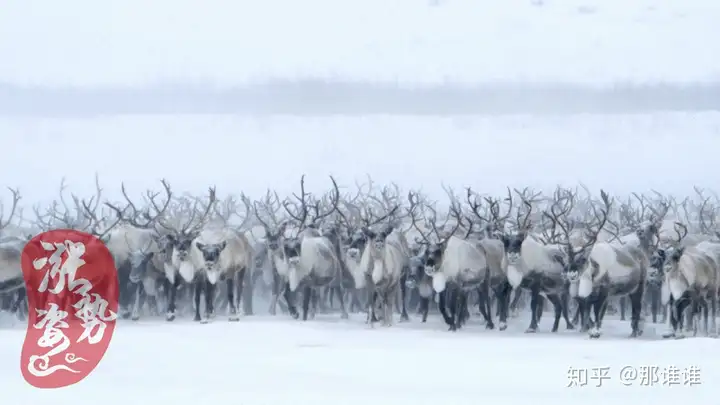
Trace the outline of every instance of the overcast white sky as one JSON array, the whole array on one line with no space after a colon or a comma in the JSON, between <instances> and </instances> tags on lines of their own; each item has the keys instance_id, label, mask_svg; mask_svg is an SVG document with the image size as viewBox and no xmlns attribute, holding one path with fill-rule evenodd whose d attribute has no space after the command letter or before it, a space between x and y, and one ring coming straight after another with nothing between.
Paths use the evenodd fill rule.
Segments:
<instances>
[{"instance_id":1,"label":"overcast white sky","mask_svg":"<svg viewBox=\"0 0 720 405\"><path fill-rule=\"evenodd\" d=\"M457 81L463 82L512 81L560 81L598 83L618 80L683 82L716 79L720 76L720 36L720 2L712 0L597 0L587 1L557 0L541 2L526 0L451 0L434 1L412 0L261 0L106 0L38 0L3 2L0 19L0 81L39 85L139 85L151 82L190 82L198 80L223 85L272 78L318 77L400 81L406 83Z\"/></svg>"}]
</instances>

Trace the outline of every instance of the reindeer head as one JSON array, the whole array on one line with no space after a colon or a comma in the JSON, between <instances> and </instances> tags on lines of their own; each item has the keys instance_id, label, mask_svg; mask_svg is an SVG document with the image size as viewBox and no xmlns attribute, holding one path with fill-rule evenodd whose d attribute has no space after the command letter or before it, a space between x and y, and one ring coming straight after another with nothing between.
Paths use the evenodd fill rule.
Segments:
<instances>
[{"instance_id":1,"label":"reindeer head","mask_svg":"<svg viewBox=\"0 0 720 405\"><path fill-rule=\"evenodd\" d=\"M512 265L516 265L520 260L523 242L524 242L527 236L527 231L521 230L516 232L505 235L501 235L500 239L503 243L508 260L508 263Z\"/></svg>"},{"instance_id":2,"label":"reindeer head","mask_svg":"<svg viewBox=\"0 0 720 405\"><path fill-rule=\"evenodd\" d=\"M287 227L288 222L283 222L274 232L271 228L265 225L265 237L267 246L271 253L275 253L279 251L283 244L284 237L285 231Z\"/></svg>"},{"instance_id":3,"label":"reindeer head","mask_svg":"<svg viewBox=\"0 0 720 405\"><path fill-rule=\"evenodd\" d=\"M425 272L424 265L424 257L423 246L417 246L411 249L411 256L409 262L409 273L407 277L406 284L407 288L415 288L422 282L428 279L428 277Z\"/></svg>"},{"instance_id":4,"label":"reindeer head","mask_svg":"<svg viewBox=\"0 0 720 405\"><path fill-rule=\"evenodd\" d=\"M394 228L392 225L389 224L384 226L380 231L376 232L369 229L365 229L365 233L368 243L366 249L370 249L370 254L374 257L381 257L382 253L385 248L385 243L389 235L393 232Z\"/></svg>"},{"instance_id":5,"label":"reindeer head","mask_svg":"<svg viewBox=\"0 0 720 405\"><path fill-rule=\"evenodd\" d=\"M663 270L664 275L666 274L670 274L674 271L678 269L678 265L681 258L684 252L685 248L683 247L679 247L675 248L672 248L665 252L666 258L664 263Z\"/></svg>"},{"instance_id":6,"label":"reindeer head","mask_svg":"<svg viewBox=\"0 0 720 405\"><path fill-rule=\"evenodd\" d=\"M648 280L656 283L661 282L664 276L664 268L667 257L667 250L661 248L654 251L650 257L649 263L648 276Z\"/></svg>"},{"instance_id":7,"label":"reindeer head","mask_svg":"<svg viewBox=\"0 0 720 405\"><path fill-rule=\"evenodd\" d=\"M284 240L283 246L283 250L289 266L292 268L298 265L300 261L301 253L301 240L297 237L291 237Z\"/></svg>"},{"instance_id":8,"label":"reindeer head","mask_svg":"<svg viewBox=\"0 0 720 405\"><path fill-rule=\"evenodd\" d=\"M204 262L206 270L211 271L216 270L221 254L227 246L227 241L222 241L222 242L211 244L204 244L200 242L195 242L195 245L200 252Z\"/></svg>"},{"instance_id":9,"label":"reindeer head","mask_svg":"<svg viewBox=\"0 0 720 405\"><path fill-rule=\"evenodd\" d=\"M368 233L361 229L357 229L346 242L346 254L348 259L355 261L359 261L365 249L370 236Z\"/></svg>"}]
</instances>

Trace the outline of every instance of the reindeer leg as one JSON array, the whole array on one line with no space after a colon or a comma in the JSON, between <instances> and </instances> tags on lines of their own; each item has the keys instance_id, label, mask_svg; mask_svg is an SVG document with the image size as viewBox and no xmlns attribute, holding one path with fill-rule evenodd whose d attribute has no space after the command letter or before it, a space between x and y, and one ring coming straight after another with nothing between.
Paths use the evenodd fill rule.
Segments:
<instances>
[{"instance_id":1,"label":"reindeer leg","mask_svg":"<svg viewBox=\"0 0 720 405\"><path fill-rule=\"evenodd\" d=\"M518 289L513 289L513 292L514 296L510 305L510 313L511 313L513 317L517 315L519 302L522 297L523 292L522 288L516 288Z\"/></svg>"},{"instance_id":2,"label":"reindeer leg","mask_svg":"<svg viewBox=\"0 0 720 405\"><path fill-rule=\"evenodd\" d=\"M288 307L288 311L294 319L299 319L299 314L296 303L295 299L297 294L291 291L289 287L289 283L285 281L284 286L284 290L283 295L287 303Z\"/></svg>"},{"instance_id":3,"label":"reindeer leg","mask_svg":"<svg viewBox=\"0 0 720 405\"><path fill-rule=\"evenodd\" d=\"M25 300L27 296L27 292L25 288L21 288L16 291L16 296L11 308L11 312L15 314L18 320L25 320L25 316L24 312L21 307Z\"/></svg>"},{"instance_id":4,"label":"reindeer leg","mask_svg":"<svg viewBox=\"0 0 720 405\"><path fill-rule=\"evenodd\" d=\"M536 333L538 326L538 316L541 298L539 294L539 289L537 286L533 286L530 291L531 295L530 310L531 308L531 322L529 327L525 333Z\"/></svg>"},{"instance_id":5,"label":"reindeer leg","mask_svg":"<svg viewBox=\"0 0 720 405\"><path fill-rule=\"evenodd\" d=\"M485 328L491 330L495 328L494 323L492 319L492 311L491 307L488 302L490 299L489 294L485 293L479 289L477 290L478 296L478 305L479 311L485 322Z\"/></svg>"},{"instance_id":6,"label":"reindeer leg","mask_svg":"<svg viewBox=\"0 0 720 405\"><path fill-rule=\"evenodd\" d=\"M430 298L422 298L420 299L420 303L419 305L421 309L422 320L421 321L422 323L426 323L429 312L430 302Z\"/></svg>"},{"instance_id":7,"label":"reindeer leg","mask_svg":"<svg viewBox=\"0 0 720 405\"><path fill-rule=\"evenodd\" d=\"M194 321L200 322L202 319L200 313L200 306L202 290L202 283L203 285L205 280L197 279L193 282L194 290L194 296L195 312Z\"/></svg>"},{"instance_id":8,"label":"reindeer leg","mask_svg":"<svg viewBox=\"0 0 720 405\"><path fill-rule=\"evenodd\" d=\"M685 311L688 307L692 305L691 299L687 296L683 296L680 300L676 300L675 309L675 314L676 321L674 329L675 329L675 338L680 339L685 337L683 330Z\"/></svg>"},{"instance_id":9,"label":"reindeer leg","mask_svg":"<svg viewBox=\"0 0 720 405\"><path fill-rule=\"evenodd\" d=\"M311 287L308 285L303 288L303 295L302 310L303 312L302 317L303 321L307 321L308 317L308 313L311 299L312 297L312 292L313 294Z\"/></svg>"},{"instance_id":10,"label":"reindeer leg","mask_svg":"<svg viewBox=\"0 0 720 405\"><path fill-rule=\"evenodd\" d=\"M709 326L708 322L709 308L707 297L703 297L701 303L703 319L703 332L704 336L708 336L709 334Z\"/></svg>"},{"instance_id":11,"label":"reindeer leg","mask_svg":"<svg viewBox=\"0 0 720 405\"><path fill-rule=\"evenodd\" d=\"M438 308L442 315L443 319L448 326L450 326L451 331L453 326L453 321L452 317L448 314L446 309L447 305L448 297L447 298L448 292L447 288L445 290L439 293Z\"/></svg>"},{"instance_id":12,"label":"reindeer leg","mask_svg":"<svg viewBox=\"0 0 720 405\"><path fill-rule=\"evenodd\" d=\"M172 321L175 319L177 290L178 290L179 280L175 279L172 283L170 280L166 280L167 289L168 293L168 302L166 312L166 321Z\"/></svg>"},{"instance_id":13,"label":"reindeer leg","mask_svg":"<svg viewBox=\"0 0 720 405\"><path fill-rule=\"evenodd\" d=\"M638 337L643 334L642 322L643 299L645 286L645 282L640 282L636 290L628 296L631 306L631 327L632 331L630 337Z\"/></svg>"},{"instance_id":14,"label":"reindeer leg","mask_svg":"<svg viewBox=\"0 0 720 405\"><path fill-rule=\"evenodd\" d=\"M274 271L273 277L272 290L271 294L272 294L268 311L270 315L276 315L276 309L280 294L280 282L279 275Z\"/></svg>"},{"instance_id":15,"label":"reindeer leg","mask_svg":"<svg viewBox=\"0 0 720 405\"><path fill-rule=\"evenodd\" d=\"M237 288L237 297L234 303L237 309L241 302L243 303L243 314L247 316L249 314L244 311L250 310L250 315L252 315L252 308L247 308L248 296L252 296L252 288L248 292L244 291L246 274L246 268L243 267L237 271L233 279L229 280L232 282L234 281L235 286L237 286L232 289ZM252 297L250 297L248 301L252 301Z\"/></svg>"},{"instance_id":16,"label":"reindeer leg","mask_svg":"<svg viewBox=\"0 0 720 405\"><path fill-rule=\"evenodd\" d=\"M621 296L619 300L620 312L620 318L621 322L626 320L626 315L627 299L624 295L622 298Z\"/></svg>"},{"instance_id":17,"label":"reindeer leg","mask_svg":"<svg viewBox=\"0 0 720 405\"><path fill-rule=\"evenodd\" d=\"M349 319L349 316L345 300L345 288L341 286L343 285L338 285L338 286L331 288L337 293L335 294L337 297L340 305L341 313L341 319Z\"/></svg>"},{"instance_id":18,"label":"reindeer leg","mask_svg":"<svg viewBox=\"0 0 720 405\"><path fill-rule=\"evenodd\" d=\"M593 310L595 318L595 324L591 329L589 333L590 338L594 339L600 337L601 333L602 321L607 307L608 301L608 295L606 291L600 291L595 294L597 294L593 304Z\"/></svg>"},{"instance_id":19,"label":"reindeer leg","mask_svg":"<svg viewBox=\"0 0 720 405\"><path fill-rule=\"evenodd\" d=\"M239 321L239 320L235 298L235 287L238 283L239 275L237 271L233 271L233 274L225 280L226 286L226 296L228 304L229 311L228 318L229 321L234 322Z\"/></svg>"},{"instance_id":20,"label":"reindeer leg","mask_svg":"<svg viewBox=\"0 0 720 405\"><path fill-rule=\"evenodd\" d=\"M138 283L133 283L134 291L134 301L132 307L131 316L131 320L136 321L140 320L140 311L144 304L144 297L142 285Z\"/></svg>"},{"instance_id":21,"label":"reindeer leg","mask_svg":"<svg viewBox=\"0 0 720 405\"><path fill-rule=\"evenodd\" d=\"M205 319L201 322L205 323L209 322L214 316L214 305L215 289L215 285L210 282L211 281L206 280L204 284L205 302ZM198 286L198 288L202 288L202 286Z\"/></svg>"},{"instance_id":22,"label":"reindeer leg","mask_svg":"<svg viewBox=\"0 0 720 405\"><path fill-rule=\"evenodd\" d=\"M509 302L509 294L512 288L510 284L506 281L502 281L501 283L494 288L495 294L497 298L497 303L499 323L499 330L502 331L506 330L507 326L507 322Z\"/></svg>"},{"instance_id":23,"label":"reindeer leg","mask_svg":"<svg viewBox=\"0 0 720 405\"><path fill-rule=\"evenodd\" d=\"M717 308L717 300L718 298L717 293L717 289L713 289L710 294L710 310L711 308L710 315L710 329L709 336L716 337L717 335L717 324L716 320Z\"/></svg>"},{"instance_id":24,"label":"reindeer leg","mask_svg":"<svg viewBox=\"0 0 720 405\"><path fill-rule=\"evenodd\" d=\"M244 268L239 271L238 290L238 300L242 299L243 305L243 314L246 316L253 316L253 298L254 286L253 279L247 270L247 268ZM243 286L245 286L247 290L243 296ZM246 277L246 273L250 275L250 277Z\"/></svg>"},{"instance_id":25,"label":"reindeer leg","mask_svg":"<svg viewBox=\"0 0 720 405\"><path fill-rule=\"evenodd\" d=\"M564 306L561 299L558 295L554 294L547 294L547 299L550 301L554 308L554 317L553 326L551 330L553 333L558 331L560 319L563 311Z\"/></svg>"},{"instance_id":26,"label":"reindeer leg","mask_svg":"<svg viewBox=\"0 0 720 405\"><path fill-rule=\"evenodd\" d=\"M462 291L458 288L452 293L452 300L450 303L452 307L452 324L450 330L453 331L457 331L461 327L460 322L460 318L462 313L462 309L461 307L462 301L460 296Z\"/></svg>"},{"instance_id":27,"label":"reindeer leg","mask_svg":"<svg viewBox=\"0 0 720 405\"><path fill-rule=\"evenodd\" d=\"M666 331L662 335L663 338L669 338L675 336L676 325L677 321L676 310L676 306L674 301L671 296L668 303L665 307L664 323L666 324Z\"/></svg>"},{"instance_id":28,"label":"reindeer leg","mask_svg":"<svg viewBox=\"0 0 720 405\"><path fill-rule=\"evenodd\" d=\"M403 274L400 279L400 304L401 312L400 321L404 322L409 320L409 316L407 310L406 301L407 303L407 284L406 286L408 269L404 269Z\"/></svg>"},{"instance_id":29,"label":"reindeer leg","mask_svg":"<svg viewBox=\"0 0 720 405\"><path fill-rule=\"evenodd\" d=\"M657 316L659 311L660 303L660 299L658 290L654 285L648 289L648 294L650 302L650 308L652 319L653 324L657 324Z\"/></svg>"}]
</instances>

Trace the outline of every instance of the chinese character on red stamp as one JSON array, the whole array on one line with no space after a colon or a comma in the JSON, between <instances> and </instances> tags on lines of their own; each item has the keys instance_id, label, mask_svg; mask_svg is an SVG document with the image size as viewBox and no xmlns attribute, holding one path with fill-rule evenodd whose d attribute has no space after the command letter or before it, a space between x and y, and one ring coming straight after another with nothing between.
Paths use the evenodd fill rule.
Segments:
<instances>
[{"instance_id":1,"label":"chinese character on red stamp","mask_svg":"<svg viewBox=\"0 0 720 405\"><path fill-rule=\"evenodd\" d=\"M21 354L21 373L28 383L39 388L58 388L75 384L89 375L102 359L108 348L115 329L119 300L119 285L117 272L112 255L103 242L88 233L72 230L53 230L37 235L27 243L22 254L22 269L26 287L29 307L28 327Z\"/></svg>"}]
</instances>

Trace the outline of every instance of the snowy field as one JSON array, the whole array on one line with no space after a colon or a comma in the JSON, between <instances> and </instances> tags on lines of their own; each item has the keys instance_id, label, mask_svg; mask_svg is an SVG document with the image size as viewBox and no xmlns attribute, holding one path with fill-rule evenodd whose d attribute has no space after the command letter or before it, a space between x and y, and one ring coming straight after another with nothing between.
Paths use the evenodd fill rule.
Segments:
<instances>
[{"instance_id":1,"label":"snowy field","mask_svg":"<svg viewBox=\"0 0 720 405\"><path fill-rule=\"evenodd\" d=\"M553 188L559 183L576 185L579 181L596 190L602 187L615 194L654 189L667 194L690 195L694 184L712 188L720 182L719 174L713 170L720 144L720 112L692 113L591 115L422 118L407 116L361 117L253 117L224 115L99 117L95 119L0 118L0 143L12 145L13 152L0 161L5 184L21 187L26 204L55 200L62 175L66 176L71 190L82 195L93 195L93 173L99 172L107 196L119 198L120 183L124 181L132 193L159 187L159 178L167 178L176 190L186 190L201 196L212 183L218 186L218 193L244 193L259 198L269 187L284 195L297 190L300 174L306 173L308 190L325 191L329 185L328 173L336 176L342 186L354 187L354 179L363 180L368 173L379 183L397 182L403 187L421 187L437 199L444 199L441 182L457 188L468 186L496 195L505 194L505 186ZM72 153L72 159L64 159L58 152Z\"/></svg>"},{"instance_id":2,"label":"snowy field","mask_svg":"<svg viewBox=\"0 0 720 405\"><path fill-rule=\"evenodd\" d=\"M659 338L650 324L640 341L627 339L629 323L607 320L604 335L599 341L590 341L584 333L562 330L556 334L549 333L551 315L544 315L538 334L523 335L528 319L512 319L506 332L485 330L473 316L468 327L456 333L448 332L440 319L432 318L424 325L417 319L388 328L369 329L360 316L342 321L337 314L321 315L309 322L293 321L285 317L258 316L242 318L240 323L228 323L219 317L213 324L201 325L186 321L170 324L161 321L121 322L104 360L85 381L65 389L48 391L33 389L22 380L17 363L24 334L23 324L2 332L3 342L0 349L0 380L0 392L10 405L34 405L47 402L109 405L135 403L208 404L230 402L246 405L285 404L448 404L473 405L483 402L501 403L605 404L611 401L652 403L656 405L702 402L708 404L717 399L718 391L714 384L720 376L717 362L712 354L718 351L718 340L702 338L669 341ZM621 380L620 370L628 365L638 370L642 367L700 367L700 385L663 385L662 377L651 385L642 385L641 378ZM600 388L593 379L584 387L569 387L569 368L588 370L609 366L609 380L603 380Z\"/></svg>"},{"instance_id":3,"label":"snowy field","mask_svg":"<svg viewBox=\"0 0 720 405\"><path fill-rule=\"evenodd\" d=\"M199 3L193 0L155 1L45 0L4 4L0 16L0 82L39 86L139 86L161 82L206 83L222 86L279 79L292 80L308 78L418 84L512 82L537 83L560 82L596 86L615 85L619 82L649 83L656 82L690 83L720 80L718 44L710 39L720 37L720 3L712 0L501 0L306 0L294 2L279 0L210 0Z\"/></svg>"}]
</instances>

